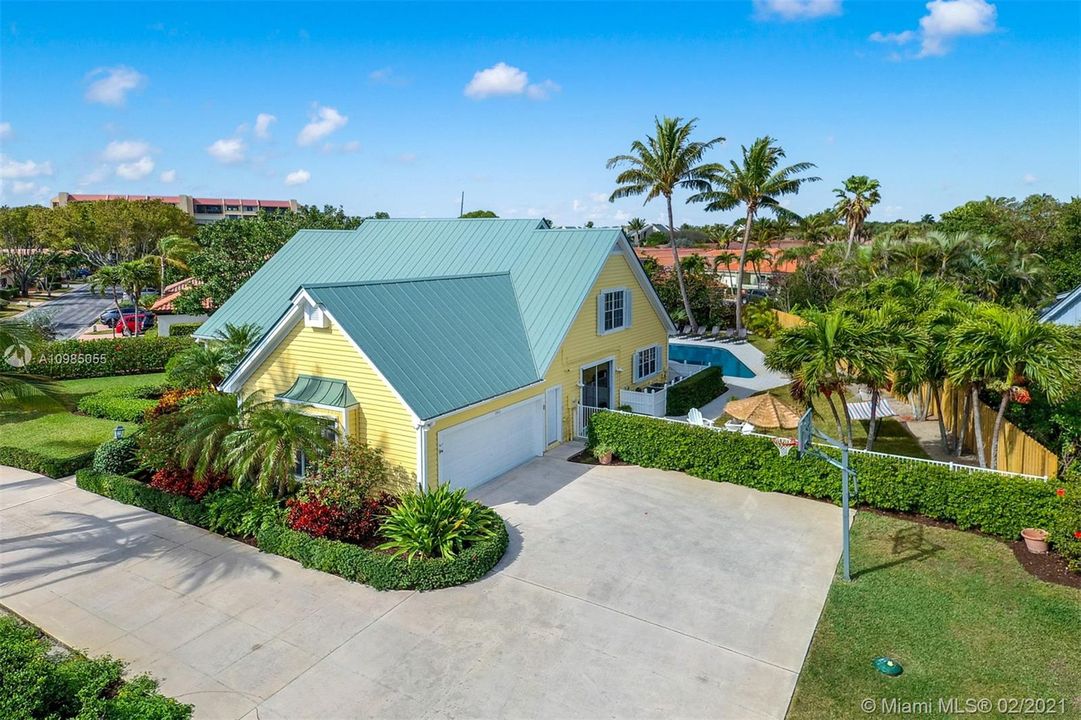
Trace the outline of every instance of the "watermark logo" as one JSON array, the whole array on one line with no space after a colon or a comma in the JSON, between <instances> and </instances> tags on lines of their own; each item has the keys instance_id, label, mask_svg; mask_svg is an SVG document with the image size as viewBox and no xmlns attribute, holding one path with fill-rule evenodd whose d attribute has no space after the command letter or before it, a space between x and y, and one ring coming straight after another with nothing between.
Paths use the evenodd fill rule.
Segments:
<instances>
[{"instance_id":1,"label":"watermark logo","mask_svg":"<svg viewBox=\"0 0 1081 720\"><path fill-rule=\"evenodd\" d=\"M30 348L24 344L17 342L4 349L2 356L4 361L9 365L16 368L20 368L30 364L32 360L32 353Z\"/></svg>"}]
</instances>

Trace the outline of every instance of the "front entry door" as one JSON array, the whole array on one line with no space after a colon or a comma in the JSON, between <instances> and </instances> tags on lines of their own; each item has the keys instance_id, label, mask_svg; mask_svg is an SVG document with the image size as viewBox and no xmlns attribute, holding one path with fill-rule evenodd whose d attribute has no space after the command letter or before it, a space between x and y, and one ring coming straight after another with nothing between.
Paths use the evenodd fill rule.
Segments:
<instances>
[{"instance_id":1,"label":"front entry door","mask_svg":"<svg viewBox=\"0 0 1081 720\"><path fill-rule=\"evenodd\" d=\"M590 407L610 409L612 405L612 361L606 361L597 365L582 369L581 405Z\"/></svg>"}]
</instances>

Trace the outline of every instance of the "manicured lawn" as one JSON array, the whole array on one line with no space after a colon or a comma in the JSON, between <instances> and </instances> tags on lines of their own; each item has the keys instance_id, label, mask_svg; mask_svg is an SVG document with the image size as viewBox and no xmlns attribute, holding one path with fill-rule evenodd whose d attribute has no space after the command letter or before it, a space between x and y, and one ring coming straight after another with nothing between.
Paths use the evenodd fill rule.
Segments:
<instances>
[{"instance_id":1,"label":"manicured lawn","mask_svg":"<svg viewBox=\"0 0 1081 720\"><path fill-rule=\"evenodd\" d=\"M1000 698L1065 698L1065 711L1056 705L1056 717L1081 717L1081 591L1038 581L1020 567L1008 546L1000 541L961 531L931 527L863 511L853 524L853 583L835 579L803 669L788 716L789 720L869 716L859 705L865 698L922 701L931 699L935 707L918 717L952 717L937 708L937 698L989 698L993 704ZM905 670L897 679L880 675L871 665L873 659L883 655L898 659ZM993 711L978 717L1019 717L1021 713L1004 713Z\"/></svg>"},{"instance_id":2,"label":"manicured lawn","mask_svg":"<svg viewBox=\"0 0 1081 720\"><path fill-rule=\"evenodd\" d=\"M34 451L51 458L64 459L74 458L95 448L101 443L111 438L118 422L79 415L72 412L81 397L110 387L152 385L163 381L164 374L155 374L59 381L57 385L59 392L57 402L40 402L29 408L0 403L0 445ZM119 423L130 429L133 425L129 423Z\"/></svg>"},{"instance_id":3,"label":"manicured lawn","mask_svg":"<svg viewBox=\"0 0 1081 720\"><path fill-rule=\"evenodd\" d=\"M873 449L878 452L928 459L930 457L915 438L896 419L888 418L879 421L877 437ZM813 403L815 428L839 439L836 425L825 397L816 397ZM853 438L854 446L861 449L865 447L869 421L853 421ZM784 386L768 391L790 407L798 410L802 405L791 397L790 386ZM796 431L770 430L773 434L794 436ZM839 405L838 412L843 412ZM849 401L856 400L850 396Z\"/></svg>"}]
</instances>

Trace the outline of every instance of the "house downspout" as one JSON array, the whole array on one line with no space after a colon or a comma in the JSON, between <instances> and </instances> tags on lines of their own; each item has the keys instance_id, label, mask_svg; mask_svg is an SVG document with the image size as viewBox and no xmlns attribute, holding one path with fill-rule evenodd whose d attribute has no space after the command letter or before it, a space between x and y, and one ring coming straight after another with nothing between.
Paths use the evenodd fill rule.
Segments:
<instances>
[{"instance_id":1,"label":"house downspout","mask_svg":"<svg viewBox=\"0 0 1081 720\"><path fill-rule=\"evenodd\" d=\"M432 421L425 421L417 420L414 426L417 432L417 476L418 490L423 493L427 491L428 487L428 460L427 445L428 431L432 425Z\"/></svg>"}]
</instances>

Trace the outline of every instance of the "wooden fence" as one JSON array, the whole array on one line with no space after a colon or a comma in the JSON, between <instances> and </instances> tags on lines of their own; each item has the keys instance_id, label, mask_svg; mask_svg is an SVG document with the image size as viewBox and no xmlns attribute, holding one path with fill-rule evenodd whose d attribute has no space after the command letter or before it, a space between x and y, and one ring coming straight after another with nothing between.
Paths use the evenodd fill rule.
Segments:
<instances>
[{"instance_id":1,"label":"wooden fence","mask_svg":"<svg viewBox=\"0 0 1081 720\"><path fill-rule=\"evenodd\" d=\"M1004 418L998 448L998 469L1018 473L1054 477L1058 471L1058 456ZM957 437L963 413L965 393L960 389L947 384L942 397L944 422L948 431ZM980 422L984 446L985 457L989 457L992 437L997 410L980 401L979 406ZM970 416L965 433L964 447L967 452L975 453L976 445L974 430L975 419Z\"/></svg>"},{"instance_id":2,"label":"wooden fence","mask_svg":"<svg viewBox=\"0 0 1081 720\"><path fill-rule=\"evenodd\" d=\"M805 321L797 315L796 315L775 309L773 311L782 329L786 329L803 325Z\"/></svg>"}]
</instances>

